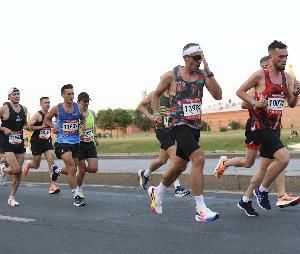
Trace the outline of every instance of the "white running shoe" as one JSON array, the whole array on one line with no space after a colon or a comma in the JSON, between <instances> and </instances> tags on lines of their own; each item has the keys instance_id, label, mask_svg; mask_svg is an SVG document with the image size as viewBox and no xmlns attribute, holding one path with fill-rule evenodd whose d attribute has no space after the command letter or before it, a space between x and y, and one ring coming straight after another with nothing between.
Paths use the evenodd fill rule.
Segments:
<instances>
[{"instance_id":1,"label":"white running shoe","mask_svg":"<svg viewBox=\"0 0 300 254\"><path fill-rule=\"evenodd\" d=\"M12 207L19 206L19 202L16 201L14 196L10 196L8 200L8 205Z\"/></svg>"},{"instance_id":2,"label":"white running shoe","mask_svg":"<svg viewBox=\"0 0 300 254\"><path fill-rule=\"evenodd\" d=\"M158 214L162 214L162 200L161 195L158 195L155 186L150 186L148 189L148 195L150 196L151 200L151 209L152 213Z\"/></svg>"},{"instance_id":3,"label":"white running shoe","mask_svg":"<svg viewBox=\"0 0 300 254\"><path fill-rule=\"evenodd\" d=\"M85 195L81 187L80 189L78 189L77 193L81 198L85 198Z\"/></svg>"},{"instance_id":4,"label":"white running shoe","mask_svg":"<svg viewBox=\"0 0 300 254\"><path fill-rule=\"evenodd\" d=\"M199 208L197 205L196 209L196 213L195 218L196 221L204 222L205 223L213 221L219 218L219 217L218 213L212 211L208 208L207 207L203 208Z\"/></svg>"}]
</instances>

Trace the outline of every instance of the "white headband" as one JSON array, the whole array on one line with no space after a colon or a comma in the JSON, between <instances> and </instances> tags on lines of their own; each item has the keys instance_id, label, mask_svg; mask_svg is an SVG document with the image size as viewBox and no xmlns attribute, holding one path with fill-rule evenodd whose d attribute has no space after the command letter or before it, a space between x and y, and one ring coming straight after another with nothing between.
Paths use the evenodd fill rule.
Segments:
<instances>
[{"instance_id":1,"label":"white headband","mask_svg":"<svg viewBox=\"0 0 300 254\"><path fill-rule=\"evenodd\" d=\"M14 92L16 92L20 90L15 87L13 87L9 89L8 92L8 96Z\"/></svg>"},{"instance_id":2,"label":"white headband","mask_svg":"<svg viewBox=\"0 0 300 254\"><path fill-rule=\"evenodd\" d=\"M185 50L184 50L182 55L185 56L190 55L196 52L200 52L198 51L202 52L203 51L201 47L198 45L199 46L194 46L190 47Z\"/></svg>"}]
</instances>

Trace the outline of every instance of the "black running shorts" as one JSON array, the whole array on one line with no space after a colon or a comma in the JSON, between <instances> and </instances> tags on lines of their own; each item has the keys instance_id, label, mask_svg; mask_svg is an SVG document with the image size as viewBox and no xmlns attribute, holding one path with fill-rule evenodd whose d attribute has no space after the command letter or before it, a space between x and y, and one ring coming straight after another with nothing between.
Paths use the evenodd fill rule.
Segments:
<instances>
[{"instance_id":1,"label":"black running shorts","mask_svg":"<svg viewBox=\"0 0 300 254\"><path fill-rule=\"evenodd\" d=\"M93 141L91 142L80 142L80 150L79 154L78 161L81 161L90 158L98 158L97 153L96 147L94 142Z\"/></svg>"},{"instance_id":2,"label":"black running shorts","mask_svg":"<svg viewBox=\"0 0 300 254\"><path fill-rule=\"evenodd\" d=\"M252 130L251 131L252 118L249 118L247 121L245 129L245 138L246 136L245 142L246 146L248 149L258 151L259 149L259 142L256 138Z\"/></svg>"},{"instance_id":3,"label":"black running shorts","mask_svg":"<svg viewBox=\"0 0 300 254\"><path fill-rule=\"evenodd\" d=\"M156 136L161 145L160 144L160 148L166 151L169 148L175 145L175 139L170 131L163 129L156 129Z\"/></svg>"},{"instance_id":4,"label":"black running shorts","mask_svg":"<svg viewBox=\"0 0 300 254\"><path fill-rule=\"evenodd\" d=\"M33 156L37 155L41 155L46 152L50 150L54 150L54 148L52 144L52 142L38 141L31 140L31 148L32 154Z\"/></svg>"},{"instance_id":5,"label":"black running shorts","mask_svg":"<svg viewBox=\"0 0 300 254\"><path fill-rule=\"evenodd\" d=\"M273 130L269 128L265 128L263 129L253 131L254 134L257 140L259 140L260 144L260 156L265 158L274 159L273 154L284 147L280 139L280 130Z\"/></svg>"},{"instance_id":6,"label":"black running shorts","mask_svg":"<svg viewBox=\"0 0 300 254\"><path fill-rule=\"evenodd\" d=\"M201 130L192 128L186 125L177 125L179 126L174 126L171 130L171 132L175 139L177 144L176 155L181 158L189 162L191 154L195 151L201 147L198 144L200 136L200 131Z\"/></svg>"},{"instance_id":7,"label":"black running shorts","mask_svg":"<svg viewBox=\"0 0 300 254\"><path fill-rule=\"evenodd\" d=\"M69 152L71 152L73 158L78 158L79 156L79 151L80 145L79 143L77 144L58 143L57 143L57 141L54 145L56 157L59 159L61 159L61 157L64 153Z\"/></svg>"}]
</instances>

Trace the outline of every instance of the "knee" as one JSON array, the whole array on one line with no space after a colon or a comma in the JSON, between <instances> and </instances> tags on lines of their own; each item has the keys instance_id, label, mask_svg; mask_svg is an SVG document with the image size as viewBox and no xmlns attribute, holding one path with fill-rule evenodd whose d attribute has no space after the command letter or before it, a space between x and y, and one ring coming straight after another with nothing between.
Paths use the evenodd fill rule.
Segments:
<instances>
[{"instance_id":1,"label":"knee","mask_svg":"<svg viewBox=\"0 0 300 254\"><path fill-rule=\"evenodd\" d=\"M204 155L203 153L199 153L196 157L195 155L193 159L192 157L192 161L194 165L204 165L205 159Z\"/></svg>"},{"instance_id":2,"label":"knee","mask_svg":"<svg viewBox=\"0 0 300 254\"><path fill-rule=\"evenodd\" d=\"M287 156L286 156L277 160L285 167L289 164L290 159L290 155L289 155Z\"/></svg>"},{"instance_id":3,"label":"knee","mask_svg":"<svg viewBox=\"0 0 300 254\"><path fill-rule=\"evenodd\" d=\"M98 172L98 168L90 168L89 171L89 173L97 173Z\"/></svg>"}]
</instances>

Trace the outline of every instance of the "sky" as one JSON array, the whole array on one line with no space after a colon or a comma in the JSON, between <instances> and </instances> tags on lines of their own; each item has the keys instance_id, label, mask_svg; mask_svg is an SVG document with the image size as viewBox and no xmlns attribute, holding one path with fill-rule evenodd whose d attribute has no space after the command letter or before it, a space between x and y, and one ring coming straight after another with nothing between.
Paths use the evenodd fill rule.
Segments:
<instances>
[{"instance_id":1,"label":"sky","mask_svg":"<svg viewBox=\"0 0 300 254\"><path fill-rule=\"evenodd\" d=\"M6 101L8 88L15 86L21 90L21 102L32 114L39 109L39 97L49 96L53 105L61 102L60 89L62 85L69 83L74 85L76 95L83 91L89 93L92 100L90 106L95 110L110 108L134 109L142 98L142 91L152 91L157 86L160 76L177 65L183 65L183 60L181 55L183 46L191 42L199 43L203 49L210 68L223 90L223 103L229 100L238 101L234 91L255 71L259 68L259 59L267 54L267 47L274 40L280 40L288 45L289 55L289 63L293 64L295 72L300 74L299 1L257 0L248 1L226 0L154 0L150 1L140 0L111 0L107 1L95 0L0 0L0 27L1 31L0 48L0 103ZM203 107L216 103L206 90L203 101Z\"/></svg>"}]
</instances>

